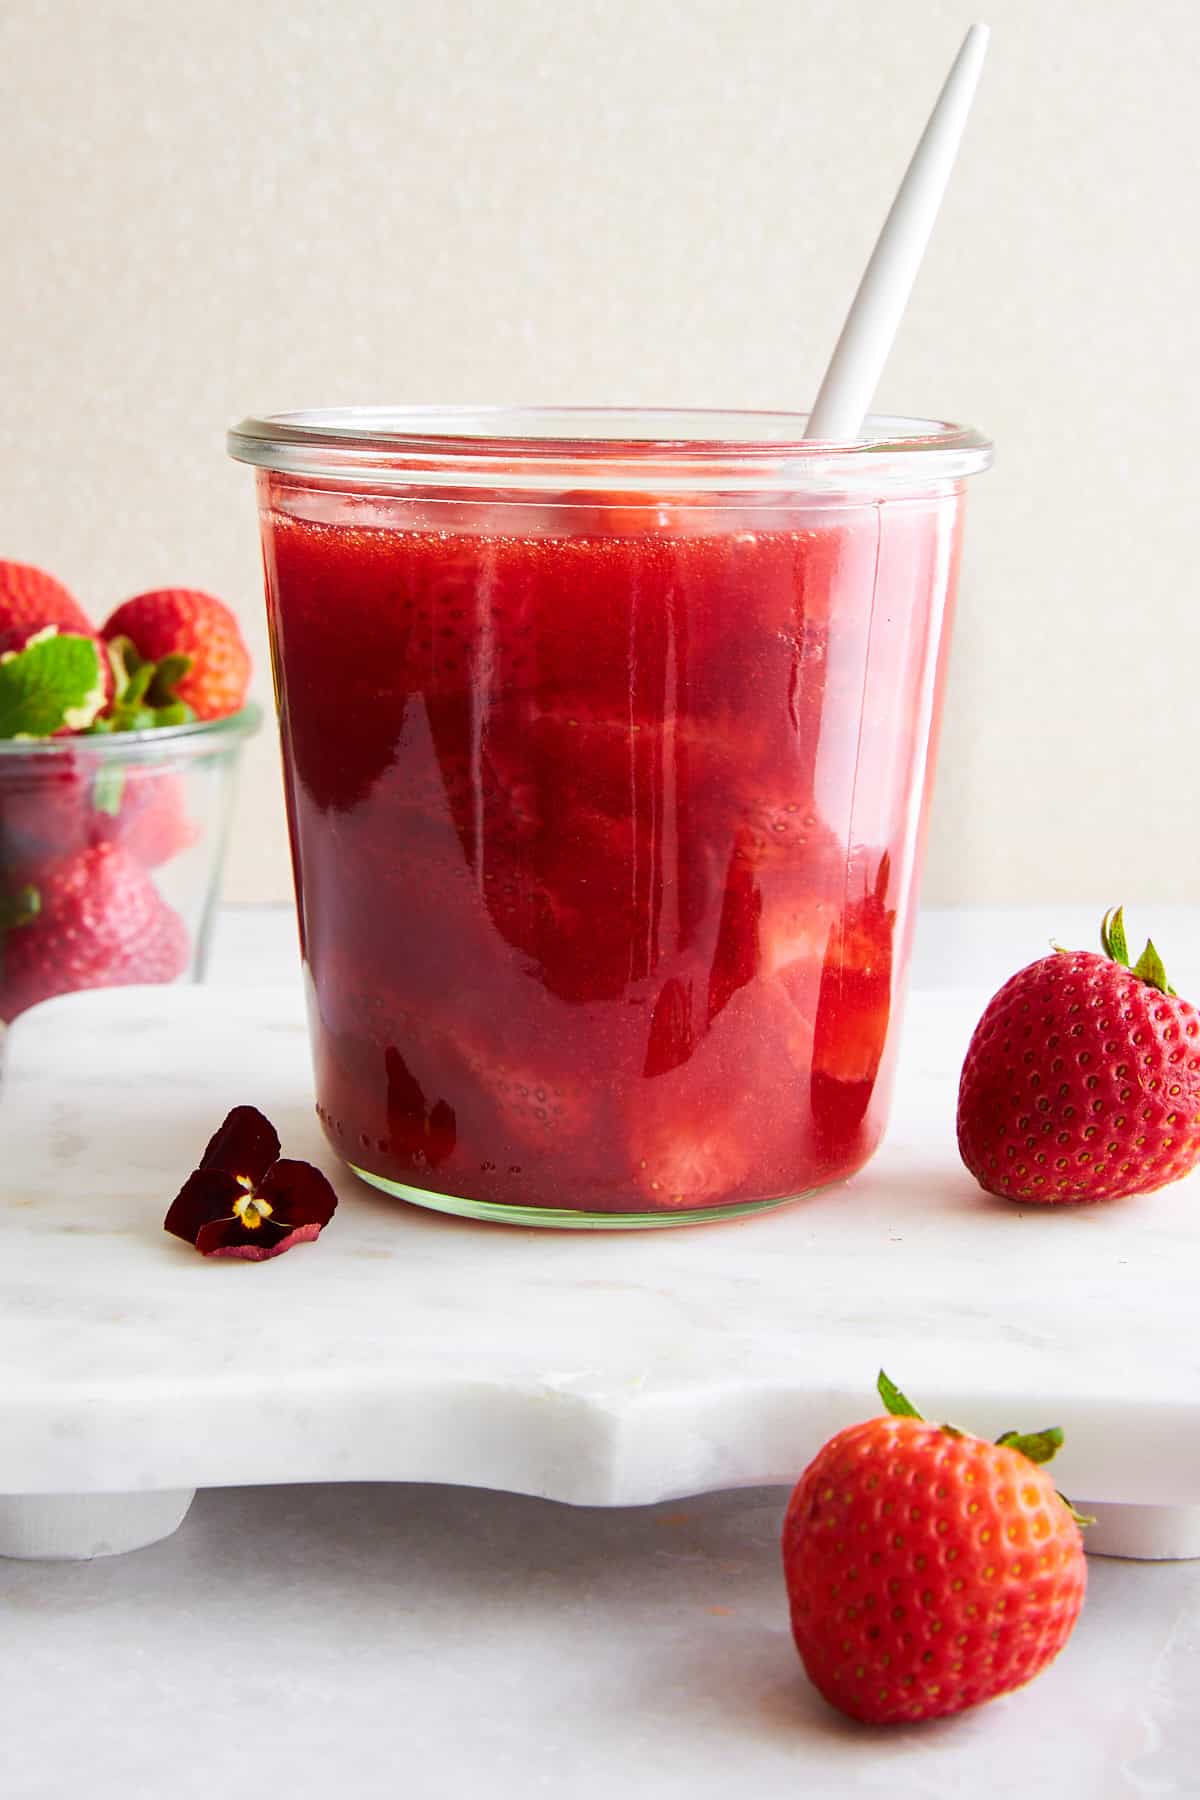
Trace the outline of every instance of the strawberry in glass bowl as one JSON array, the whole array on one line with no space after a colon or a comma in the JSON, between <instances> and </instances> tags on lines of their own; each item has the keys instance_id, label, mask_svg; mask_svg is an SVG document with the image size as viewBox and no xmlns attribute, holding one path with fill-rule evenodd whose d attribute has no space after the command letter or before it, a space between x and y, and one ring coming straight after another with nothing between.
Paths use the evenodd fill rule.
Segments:
<instances>
[{"instance_id":1,"label":"strawberry in glass bowl","mask_svg":"<svg viewBox=\"0 0 1200 1800\"><path fill-rule=\"evenodd\" d=\"M259 709L245 700L251 663L233 616L221 602L191 590L168 590L127 601L99 630L57 580L30 566L0 561L0 1024L44 1000L80 989L200 978L204 967L241 748L260 723Z\"/></svg>"}]
</instances>

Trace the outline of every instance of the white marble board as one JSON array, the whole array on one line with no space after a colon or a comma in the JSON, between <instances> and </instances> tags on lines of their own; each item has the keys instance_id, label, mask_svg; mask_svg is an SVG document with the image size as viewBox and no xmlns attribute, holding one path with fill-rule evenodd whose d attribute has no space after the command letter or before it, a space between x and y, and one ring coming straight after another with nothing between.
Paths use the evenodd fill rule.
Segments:
<instances>
[{"instance_id":1,"label":"white marble board","mask_svg":"<svg viewBox=\"0 0 1200 1800\"><path fill-rule=\"evenodd\" d=\"M298 991L145 988L74 996L34 1009L11 1029L0 1095L0 1552L77 1555L127 1547L173 1530L194 1487L359 1480L449 1482L593 1505L633 1505L712 1490L792 1481L825 1435L871 1410L874 1374L882 1363L928 1412L986 1432L1061 1422L1069 1442L1056 1468L1065 1491L1102 1510L1091 1548L1154 1556L1200 1554L1200 1348L1193 1322L1200 1241L1200 1187L1194 1179L1146 1198L1083 1210L1023 1210L985 1198L959 1165L952 1132L957 1067L983 996L945 991L913 996L890 1137L875 1162L850 1184L770 1215L690 1230L580 1235L466 1223L392 1202L340 1173L313 1116L308 1052ZM162 1213L226 1108L256 1103L278 1124L286 1153L322 1163L343 1200L323 1239L265 1265L205 1260L161 1231ZM140 1495L142 1515L122 1521L117 1499Z\"/></svg>"}]
</instances>

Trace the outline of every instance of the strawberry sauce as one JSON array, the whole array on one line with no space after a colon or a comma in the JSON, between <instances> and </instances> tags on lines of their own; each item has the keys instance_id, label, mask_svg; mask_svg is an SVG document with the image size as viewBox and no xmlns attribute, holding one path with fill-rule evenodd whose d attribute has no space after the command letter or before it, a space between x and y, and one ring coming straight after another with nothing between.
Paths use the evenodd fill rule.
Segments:
<instances>
[{"instance_id":1,"label":"strawberry sauce","mask_svg":"<svg viewBox=\"0 0 1200 1800\"><path fill-rule=\"evenodd\" d=\"M467 1201L599 1215L687 1214L781 1200L850 1174L873 1152L884 1122L957 538L958 493L873 503L721 501L628 495L371 497L276 474L262 476L264 547L303 954L310 986L319 1115L338 1154L369 1177Z\"/></svg>"}]
</instances>

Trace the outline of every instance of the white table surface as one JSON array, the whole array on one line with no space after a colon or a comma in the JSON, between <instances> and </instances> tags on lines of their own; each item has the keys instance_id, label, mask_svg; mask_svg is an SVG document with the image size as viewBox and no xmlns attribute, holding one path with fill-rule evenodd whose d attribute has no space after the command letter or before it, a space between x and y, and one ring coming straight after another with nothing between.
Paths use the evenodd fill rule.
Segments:
<instances>
[{"instance_id":1,"label":"white table surface","mask_svg":"<svg viewBox=\"0 0 1200 1800\"><path fill-rule=\"evenodd\" d=\"M0 1563L0 1791L6 1800L256 1800L269 1787L295 1800L527 1796L777 1799L867 1793L902 1800L964 1794L1094 1800L1200 1793L1200 1563L1147 1564L1092 1558L1090 1600L1061 1661L1028 1691L940 1726L875 1735L840 1721L808 1688L790 1644L776 1545L785 1492L755 1489L630 1510L591 1510L463 1489L345 1486L201 1492L181 1531L167 1542L120 1558L83 1565ZM913 968L920 986L997 983L1055 935L1063 942L1091 942L1101 907L926 914ZM295 980L294 928L287 909L229 909L220 920L210 979L232 985ZM1154 931L1181 992L1200 992L1200 917L1190 909L1137 908L1132 927Z\"/></svg>"}]
</instances>

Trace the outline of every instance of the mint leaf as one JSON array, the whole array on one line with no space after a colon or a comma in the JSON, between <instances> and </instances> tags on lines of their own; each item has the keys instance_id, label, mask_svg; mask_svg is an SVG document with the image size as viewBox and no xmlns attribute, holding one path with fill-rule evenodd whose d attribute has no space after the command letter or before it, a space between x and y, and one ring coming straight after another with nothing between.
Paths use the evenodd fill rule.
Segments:
<instances>
[{"instance_id":1,"label":"mint leaf","mask_svg":"<svg viewBox=\"0 0 1200 1800\"><path fill-rule=\"evenodd\" d=\"M1036 1464L1043 1464L1052 1460L1064 1441L1063 1431L1057 1427L1024 1434L1012 1430L1004 1432L996 1441L998 1446L1012 1448Z\"/></svg>"},{"instance_id":2,"label":"mint leaf","mask_svg":"<svg viewBox=\"0 0 1200 1800\"><path fill-rule=\"evenodd\" d=\"M31 639L22 649L0 657L0 738L25 740L49 737L62 730L83 731L92 724L104 704L105 691L100 651L93 639L78 634L60 634L53 627Z\"/></svg>"},{"instance_id":3,"label":"mint leaf","mask_svg":"<svg viewBox=\"0 0 1200 1800\"><path fill-rule=\"evenodd\" d=\"M897 1416L904 1416L919 1419L923 1417L911 1403L887 1376L884 1371L880 1370L877 1383L878 1393L888 1413Z\"/></svg>"}]
</instances>

